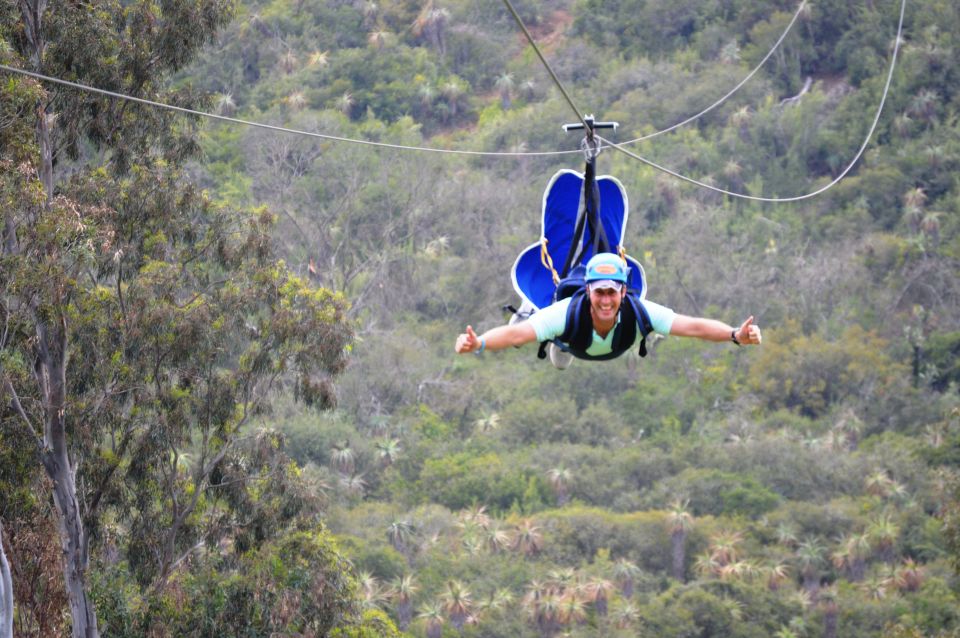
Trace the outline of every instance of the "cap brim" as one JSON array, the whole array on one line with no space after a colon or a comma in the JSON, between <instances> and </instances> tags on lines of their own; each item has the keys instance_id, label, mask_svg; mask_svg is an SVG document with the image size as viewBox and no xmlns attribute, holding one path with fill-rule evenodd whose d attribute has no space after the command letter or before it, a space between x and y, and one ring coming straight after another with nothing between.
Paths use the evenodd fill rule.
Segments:
<instances>
[{"instance_id":1,"label":"cap brim","mask_svg":"<svg viewBox=\"0 0 960 638\"><path fill-rule=\"evenodd\" d=\"M624 283L609 279L602 279L604 280L599 280L588 282L588 287L592 290L612 289L616 290L620 290Z\"/></svg>"}]
</instances>

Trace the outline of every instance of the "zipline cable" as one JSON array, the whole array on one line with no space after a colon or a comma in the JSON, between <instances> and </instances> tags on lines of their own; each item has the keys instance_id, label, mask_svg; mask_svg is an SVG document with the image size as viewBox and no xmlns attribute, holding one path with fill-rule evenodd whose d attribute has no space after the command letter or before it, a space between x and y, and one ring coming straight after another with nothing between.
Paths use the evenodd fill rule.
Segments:
<instances>
[{"instance_id":1,"label":"zipline cable","mask_svg":"<svg viewBox=\"0 0 960 638\"><path fill-rule=\"evenodd\" d=\"M810 193L794 197L776 198L757 196L722 189L684 175L649 160L597 135L597 139L611 147L651 167L675 178L706 189L733 197L754 201L774 203L785 203L805 200L821 194L841 181L850 171L863 154L878 124L889 90L901 41L906 0L902 0L897 31L889 69L880 102L873 121L863 142L855 156L842 172L828 184ZM519 16L513 8L510 0L503 0L520 26L561 92L566 96L566 91L542 55ZM572 108L576 109L572 102L568 100ZM577 111L577 117L583 117Z\"/></svg>"},{"instance_id":2,"label":"zipline cable","mask_svg":"<svg viewBox=\"0 0 960 638\"><path fill-rule=\"evenodd\" d=\"M177 106L136 97L73 82L18 68L0 64L0 70L31 77L35 79L65 86L80 90L191 115L258 128L333 141L400 150L476 156L500 156L521 157L563 155L582 152L578 150L556 151L492 152L445 149L394 144L349 138L261 123Z\"/></svg>"},{"instance_id":3,"label":"zipline cable","mask_svg":"<svg viewBox=\"0 0 960 638\"><path fill-rule=\"evenodd\" d=\"M773 46L758 64L735 86L727 93L712 104L696 114L667 128L620 143L621 146L651 139L677 129L698 119L718 107L730 98L754 76L779 47L794 25L806 5L806 0L802 1L785 29Z\"/></svg>"},{"instance_id":4,"label":"zipline cable","mask_svg":"<svg viewBox=\"0 0 960 638\"><path fill-rule=\"evenodd\" d=\"M560 92L568 104L574 112L588 134L592 136L592 129L588 124L583 114L577 107L554 71L541 52L529 31L510 0L504 0L504 3L511 14L526 37L532 49L538 57Z\"/></svg>"},{"instance_id":5,"label":"zipline cable","mask_svg":"<svg viewBox=\"0 0 960 638\"><path fill-rule=\"evenodd\" d=\"M852 169L864 152L876 128L882 113L892 79L901 39L906 0L902 0L898 27L889 69L880 102L869 130L862 144L854 157L844 170L828 184L810 193L798 196L780 198L756 196L731 191L710 185L698 180L688 177L655 163L632 152L617 144L596 136L604 143L628 156L676 178L697 186L733 197L759 202L782 203L793 202L805 200L821 194L839 183Z\"/></svg>"},{"instance_id":6,"label":"zipline cable","mask_svg":"<svg viewBox=\"0 0 960 638\"><path fill-rule=\"evenodd\" d=\"M336 136L260 123L172 105L89 86L18 68L0 64L0 70L33 78L41 81L58 84L79 90L196 116L280 132L341 142L407 151L494 157L515 157L554 156L582 153L579 149L559 151L474 151L393 144ZM752 78L772 55L790 31L806 2L803 0L787 27L758 65L730 91L716 102L697 114L667 128L623 143L630 144L652 138L674 130L695 120L716 108L730 97ZM568 103L575 111L584 125L585 121L538 48L519 16L511 5L507 3L509 9L532 45L534 50L554 80L560 87L561 92Z\"/></svg>"}]
</instances>

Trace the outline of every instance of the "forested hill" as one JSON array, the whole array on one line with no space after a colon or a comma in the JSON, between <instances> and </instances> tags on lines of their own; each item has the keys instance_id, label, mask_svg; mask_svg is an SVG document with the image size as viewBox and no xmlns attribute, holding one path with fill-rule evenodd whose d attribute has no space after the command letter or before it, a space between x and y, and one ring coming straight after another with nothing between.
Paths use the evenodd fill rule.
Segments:
<instances>
[{"instance_id":1,"label":"forested hill","mask_svg":"<svg viewBox=\"0 0 960 638\"><path fill-rule=\"evenodd\" d=\"M221 278L236 281L222 307L196 320L216 332L182 331L207 363L183 363L146 406L182 429L154 453L170 469L154 474L140 456L122 462L124 449L102 429L83 439L92 483L123 478L125 488L104 488L104 514L91 525L90 588L105 635L307 635L382 636L750 638L928 638L960 635L960 68L960 5L950 0L907 1L899 46L900 1L522 0L513 4L572 100L585 113L621 124L613 139L646 159L704 184L757 198L792 199L834 185L802 201L772 202L729 196L679 179L608 147L599 155L598 170L623 182L631 209L624 247L646 270L649 298L683 313L738 324L752 314L763 330L763 346L742 348L673 337L655 340L648 354L556 370L530 347L475 356L454 355L454 339L469 323L480 332L505 322L504 304L518 304L509 271L519 251L540 238L542 192L557 169L584 170L579 136L560 127L577 119L504 4L473 0L278 0L240 3L188 65L170 61L169 94L185 101L204 94L210 112L320 136L207 120L154 123L186 138L197 133L199 155L169 151L179 139L145 144L171 163L189 156L177 183L197 185L160 202L189 209L162 232L143 232L138 288L104 259L96 295L149 308L178 271L204 294ZM15 562L31 550L24 521L43 519L53 535L54 510L24 497L0 513L19 533L9 550ZM177 240L217 249L216 267L159 268ZM79 143L63 178L88 200L112 190L72 175L101 156ZM20 625L25 635L41 634L45 609L20 592ZM111 370L119 385L132 372L122 349L86 374ZM286 384L271 402L227 402L216 381L260 399ZM210 210L241 211L250 227L221 226ZM180 305L152 315L165 321L196 306L182 287ZM164 362L145 353L142 378L154 383ZM0 471L0 485L19 486L27 470ZM174 229L201 219L205 230L183 239ZM498 156L439 153L409 147L508 153ZM24 450L11 445L3 456L26 467ZM150 171L123 178L151 190ZM12 357L0 362L26 379L24 363ZM148 418L118 407L114 420ZM0 94L35 99L11 84ZM330 138L381 142L379 148ZM661 134L719 101L702 116ZM4 424L23 416L9 408Z\"/></svg>"}]
</instances>

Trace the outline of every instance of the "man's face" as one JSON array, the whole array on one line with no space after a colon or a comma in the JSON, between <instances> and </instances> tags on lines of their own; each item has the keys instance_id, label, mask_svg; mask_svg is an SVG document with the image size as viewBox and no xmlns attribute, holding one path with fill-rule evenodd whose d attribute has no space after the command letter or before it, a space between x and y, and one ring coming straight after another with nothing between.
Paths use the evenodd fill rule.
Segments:
<instances>
[{"instance_id":1,"label":"man's face","mask_svg":"<svg viewBox=\"0 0 960 638\"><path fill-rule=\"evenodd\" d=\"M604 323L614 322L626 291L625 286L619 282L592 282L587 286L590 298L592 312L594 320Z\"/></svg>"}]
</instances>

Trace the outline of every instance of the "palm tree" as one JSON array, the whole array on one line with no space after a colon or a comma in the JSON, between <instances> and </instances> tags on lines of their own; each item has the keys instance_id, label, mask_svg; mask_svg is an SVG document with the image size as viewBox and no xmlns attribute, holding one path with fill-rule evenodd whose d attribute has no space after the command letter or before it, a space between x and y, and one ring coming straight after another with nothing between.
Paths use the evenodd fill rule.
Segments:
<instances>
[{"instance_id":1,"label":"palm tree","mask_svg":"<svg viewBox=\"0 0 960 638\"><path fill-rule=\"evenodd\" d=\"M532 556L538 553L542 548L543 539L539 529L531 518L527 518L520 521L514 536L513 548L520 550L525 556Z\"/></svg>"},{"instance_id":2,"label":"palm tree","mask_svg":"<svg viewBox=\"0 0 960 638\"><path fill-rule=\"evenodd\" d=\"M685 570L685 549L686 539L693 526L693 515L688 511L689 501L677 499L671 504L667 519L671 537L672 561L672 575L677 581L684 582Z\"/></svg>"},{"instance_id":3,"label":"palm tree","mask_svg":"<svg viewBox=\"0 0 960 638\"><path fill-rule=\"evenodd\" d=\"M453 626L462 633L463 628L468 618L471 614L473 605L470 592L459 581L453 580L449 580L446 585L447 589L441 595L441 601L443 605L443 609Z\"/></svg>"},{"instance_id":4,"label":"palm tree","mask_svg":"<svg viewBox=\"0 0 960 638\"><path fill-rule=\"evenodd\" d=\"M307 103L306 97L302 91L295 91L286 97L284 101L291 110L298 111L304 108Z\"/></svg>"},{"instance_id":5,"label":"palm tree","mask_svg":"<svg viewBox=\"0 0 960 638\"><path fill-rule=\"evenodd\" d=\"M894 583L900 591L907 592L914 592L918 590L923 582L925 577L922 567L917 564L912 558L906 558L900 568L897 569L894 576Z\"/></svg>"},{"instance_id":6,"label":"palm tree","mask_svg":"<svg viewBox=\"0 0 960 638\"><path fill-rule=\"evenodd\" d=\"M376 24L377 20L377 16L379 9L378 5L371 1L363 3L362 11L365 27L369 28Z\"/></svg>"},{"instance_id":7,"label":"palm tree","mask_svg":"<svg viewBox=\"0 0 960 638\"><path fill-rule=\"evenodd\" d=\"M633 596L636 578L641 574L640 568L634 563L624 558L616 560L613 569L613 575L621 590L622 598L629 599Z\"/></svg>"},{"instance_id":8,"label":"palm tree","mask_svg":"<svg viewBox=\"0 0 960 638\"><path fill-rule=\"evenodd\" d=\"M848 549L849 559L849 572L848 576L850 580L855 581L863 580L866 568L866 561L869 556L871 547L870 538L868 534L864 532L857 534L851 534L846 540Z\"/></svg>"},{"instance_id":9,"label":"palm tree","mask_svg":"<svg viewBox=\"0 0 960 638\"><path fill-rule=\"evenodd\" d=\"M349 443L342 446L333 445L333 451L331 458L336 469L343 474L352 474L355 468L355 455L353 450L349 447Z\"/></svg>"},{"instance_id":10,"label":"palm tree","mask_svg":"<svg viewBox=\"0 0 960 638\"><path fill-rule=\"evenodd\" d=\"M585 592L588 601L592 603L598 615L602 617L607 615L609 599L614 589L614 585L610 580L599 578L593 578L586 583Z\"/></svg>"},{"instance_id":11,"label":"palm tree","mask_svg":"<svg viewBox=\"0 0 960 638\"><path fill-rule=\"evenodd\" d=\"M362 475L340 475L340 485L347 493L351 495L363 497L367 486L366 482L362 477Z\"/></svg>"},{"instance_id":12,"label":"palm tree","mask_svg":"<svg viewBox=\"0 0 960 638\"><path fill-rule=\"evenodd\" d=\"M892 128L899 138L903 139L909 136L912 128L913 121L908 113L904 112L893 119Z\"/></svg>"},{"instance_id":13,"label":"palm tree","mask_svg":"<svg viewBox=\"0 0 960 638\"><path fill-rule=\"evenodd\" d=\"M782 522L777 526L776 533L777 541L781 544L791 549L796 547L798 540L795 528L790 524L786 522Z\"/></svg>"},{"instance_id":14,"label":"palm tree","mask_svg":"<svg viewBox=\"0 0 960 638\"><path fill-rule=\"evenodd\" d=\"M535 97L537 86L535 81L531 78L527 78L519 85L520 92L527 101L531 100Z\"/></svg>"},{"instance_id":15,"label":"palm tree","mask_svg":"<svg viewBox=\"0 0 960 638\"><path fill-rule=\"evenodd\" d=\"M216 114L227 116L231 116L236 112L237 106L231 94L229 93L215 95L214 110Z\"/></svg>"},{"instance_id":16,"label":"palm tree","mask_svg":"<svg viewBox=\"0 0 960 638\"><path fill-rule=\"evenodd\" d=\"M459 102L465 93L465 88L462 80L454 76L441 87L441 92L446 97L449 110L449 115L451 119L456 118L458 111Z\"/></svg>"},{"instance_id":17,"label":"palm tree","mask_svg":"<svg viewBox=\"0 0 960 638\"><path fill-rule=\"evenodd\" d=\"M927 211L920 222L920 230L928 237L935 242L939 239L940 224L941 224L940 220L944 215L944 213L937 211Z\"/></svg>"},{"instance_id":18,"label":"palm tree","mask_svg":"<svg viewBox=\"0 0 960 638\"><path fill-rule=\"evenodd\" d=\"M513 75L510 73L504 73L495 80L495 86L499 92L501 100L501 106L503 110L507 110L510 108L512 101L512 92L515 85Z\"/></svg>"},{"instance_id":19,"label":"palm tree","mask_svg":"<svg viewBox=\"0 0 960 638\"><path fill-rule=\"evenodd\" d=\"M412 25L412 32L418 37L425 35L434 47L441 55L445 54L445 27L450 17L450 13L445 9L436 6L432 0L428 0Z\"/></svg>"},{"instance_id":20,"label":"palm tree","mask_svg":"<svg viewBox=\"0 0 960 638\"><path fill-rule=\"evenodd\" d=\"M790 572L790 568L788 564L784 562L777 562L772 564L767 565L761 569L761 573L765 576L767 586L770 591L775 591L779 590L783 583L789 578Z\"/></svg>"},{"instance_id":21,"label":"palm tree","mask_svg":"<svg viewBox=\"0 0 960 638\"><path fill-rule=\"evenodd\" d=\"M426 606L417 616L425 621L427 638L440 638L442 634L442 627L445 621L444 608L442 604L438 601L434 601Z\"/></svg>"},{"instance_id":22,"label":"palm tree","mask_svg":"<svg viewBox=\"0 0 960 638\"><path fill-rule=\"evenodd\" d=\"M749 125L753 117L753 114L749 106L743 106L731 115L729 121L731 125L738 128L740 138L744 141L749 141L750 138Z\"/></svg>"},{"instance_id":23,"label":"palm tree","mask_svg":"<svg viewBox=\"0 0 960 638\"><path fill-rule=\"evenodd\" d=\"M837 632L837 623L839 608L836 588L832 586L822 589L819 594L818 605L823 612L824 618L824 638L836 638Z\"/></svg>"},{"instance_id":24,"label":"palm tree","mask_svg":"<svg viewBox=\"0 0 960 638\"><path fill-rule=\"evenodd\" d=\"M738 559L739 555L738 545L743 541L743 534L738 531L721 531L713 535L710 540L710 551L713 558L721 567L734 562Z\"/></svg>"},{"instance_id":25,"label":"palm tree","mask_svg":"<svg viewBox=\"0 0 960 638\"><path fill-rule=\"evenodd\" d=\"M568 593L560 598L559 604L558 617L560 622L565 625L571 625L580 624L586 620L586 610L583 601L576 596Z\"/></svg>"},{"instance_id":26,"label":"palm tree","mask_svg":"<svg viewBox=\"0 0 960 638\"><path fill-rule=\"evenodd\" d=\"M325 67L329 61L329 51L315 51L308 57L308 66L312 66Z\"/></svg>"},{"instance_id":27,"label":"palm tree","mask_svg":"<svg viewBox=\"0 0 960 638\"><path fill-rule=\"evenodd\" d=\"M462 510L458 515L462 526L466 527L470 525L474 525L484 529L488 528L491 524L492 520L486 512L486 506L482 505Z\"/></svg>"},{"instance_id":28,"label":"palm tree","mask_svg":"<svg viewBox=\"0 0 960 638\"><path fill-rule=\"evenodd\" d=\"M475 616L478 617L487 612L495 614L499 614L506 610L514 602L515 596L511 590L504 588L498 588L492 592L487 599L477 604Z\"/></svg>"},{"instance_id":29,"label":"palm tree","mask_svg":"<svg viewBox=\"0 0 960 638\"><path fill-rule=\"evenodd\" d=\"M741 57L740 52L740 48L736 40L732 40L722 47L719 56L720 62L724 64L735 64L740 61Z\"/></svg>"},{"instance_id":30,"label":"palm tree","mask_svg":"<svg viewBox=\"0 0 960 638\"><path fill-rule=\"evenodd\" d=\"M388 591L382 587L380 581L369 572L363 571L358 574L358 580L361 586L362 602L363 606L368 609L380 608L386 601L388 597Z\"/></svg>"},{"instance_id":31,"label":"palm tree","mask_svg":"<svg viewBox=\"0 0 960 638\"><path fill-rule=\"evenodd\" d=\"M856 414L852 409L847 409L843 413L838 422L833 426L833 430L841 434L846 444L846 450L851 451L856 449L864 427L862 420Z\"/></svg>"},{"instance_id":32,"label":"palm tree","mask_svg":"<svg viewBox=\"0 0 960 638\"><path fill-rule=\"evenodd\" d=\"M417 93L421 103L425 106L429 106L433 102L437 95L436 89L430 83L424 83L419 86Z\"/></svg>"},{"instance_id":33,"label":"palm tree","mask_svg":"<svg viewBox=\"0 0 960 638\"><path fill-rule=\"evenodd\" d=\"M562 507L569 500L568 488L573 479L573 475L572 471L562 466L550 469L547 473L548 480L556 495L558 507Z\"/></svg>"},{"instance_id":34,"label":"palm tree","mask_svg":"<svg viewBox=\"0 0 960 638\"><path fill-rule=\"evenodd\" d=\"M499 414L495 412L492 412L484 416L477 418L474 422L475 427L481 434L488 434L493 432L499 428L500 418Z\"/></svg>"},{"instance_id":35,"label":"palm tree","mask_svg":"<svg viewBox=\"0 0 960 638\"><path fill-rule=\"evenodd\" d=\"M500 521L493 521L488 527L484 529L484 536L487 548L493 553L498 553L508 548L511 542L511 535L501 527Z\"/></svg>"},{"instance_id":36,"label":"palm tree","mask_svg":"<svg viewBox=\"0 0 960 638\"><path fill-rule=\"evenodd\" d=\"M869 494L883 498L889 497L891 495L894 482L885 471L881 470L868 476L865 480L865 489Z\"/></svg>"},{"instance_id":37,"label":"palm tree","mask_svg":"<svg viewBox=\"0 0 960 638\"><path fill-rule=\"evenodd\" d=\"M296 70L298 64L298 60L295 53L292 51L288 51L282 55L279 60L279 65L284 74L289 74Z\"/></svg>"},{"instance_id":38,"label":"palm tree","mask_svg":"<svg viewBox=\"0 0 960 638\"><path fill-rule=\"evenodd\" d=\"M895 557L895 544L899 534L899 528L888 515L883 515L870 523L866 532L871 541L873 548L881 559L888 564L892 564Z\"/></svg>"},{"instance_id":39,"label":"palm tree","mask_svg":"<svg viewBox=\"0 0 960 638\"><path fill-rule=\"evenodd\" d=\"M553 589L545 587L537 581L533 581L528 587L528 592L524 597L522 604L531 620L543 636L552 636L558 628L560 615L560 597Z\"/></svg>"},{"instance_id":40,"label":"palm tree","mask_svg":"<svg viewBox=\"0 0 960 638\"><path fill-rule=\"evenodd\" d=\"M695 559L693 567L694 571L702 578L717 575L723 566L718 562L712 553L708 552L704 552Z\"/></svg>"},{"instance_id":41,"label":"palm tree","mask_svg":"<svg viewBox=\"0 0 960 638\"><path fill-rule=\"evenodd\" d=\"M935 119L939 97L936 91L932 89L922 89L912 98L908 111L919 119L929 124Z\"/></svg>"},{"instance_id":42,"label":"palm tree","mask_svg":"<svg viewBox=\"0 0 960 638\"><path fill-rule=\"evenodd\" d=\"M758 567L752 562L747 560L740 560L722 566L719 571L719 577L723 580L749 580L756 576L760 571Z\"/></svg>"},{"instance_id":43,"label":"palm tree","mask_svg":"<svg viewBox=\"0 0 960 638\"><path fill-rule=\"evenodd\" d=\"M871 576L867 578L860 584L860 588L867 596L870 600L881 600L887 597L888 590L892 583L891 578L883 574L875 572Z\"/></svg>"},{"instance_id":44,"label":"palm tree","mask_svg":"<svg viewBox=\"0 0 960 638\"><path fill-rule=\"evenodd\" d=\"M412 600L419 588L412 574L408 574L397 578L394 582L393 587L393 597L397 606L397 610L398 626L401 631L405 631L409 626L411 622L413 614L413 609Z\"/></svg>"},{"instance_id":45,"label":"palm tree","mask_svg":"<svg viewBox=\"0 0 960 638\"><path fill-rule=\"evenodd\" d=\"M352 108L355 102L354 98L350 92L346 92L336 100L335 104L337 109L349 117L351 116Z\"/></svg>"},{"instance_id":46,"label":"palm tree","mask_svg":"<svg viewBox=\"0 0 960 638\"><path fill-rule=\"evenodd\" d=\"M381 440L376 443L377 454L383 466L387 467L396 462L402 450L399 440L394 438L387 438Z\"/></svg>"},{"instance_id":47,"label":"palm tree","mask_svg":"<svg viewBox=\"0 0 960 638\"><path fill-rule=\"evenodd\" d=\"M367 42L373 48L379 50L383 48L390 39L392 34L388 31L381 29L371 31L368 35Z\"/></svg>"},{"instance_id":48,"label":"palm tree","mask_svg":"<svg viewBox=\"0 0 960 638\"><path fill-rule=\"evenodd\" d=\"M803 588L813 597L819 588L820 569L824 561L823 556L825 549L821 542L815 537L808 537L798 545L796 552L796 558L803 581Z\"/></svg>"},{"instance_id":49,"label":"palm tree","mask_svg":"<svg viewBox=\"0 0 960 638\"><path fill-rule=\"evenodd\" d=\"M394 548L402 554L406 555L409 547L408 544L414 533L414 527L410 521L406 520L399 520L392 523L388 526L387 533L388 538Z\"/></svg>"},{"instance_id":50,"label":"palm tree","mask_svg":"<svg viewBox=\"0 0 960 638\"><path fill-rule=\"evenodd\" d=\"M615 607L611 614L611 619L617 628L624 629L634 627L639 621L641 617L639 608L634 603L627 601Z\"/></svg>"}]
</instances>

